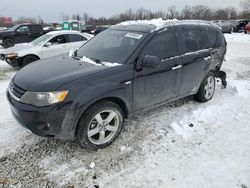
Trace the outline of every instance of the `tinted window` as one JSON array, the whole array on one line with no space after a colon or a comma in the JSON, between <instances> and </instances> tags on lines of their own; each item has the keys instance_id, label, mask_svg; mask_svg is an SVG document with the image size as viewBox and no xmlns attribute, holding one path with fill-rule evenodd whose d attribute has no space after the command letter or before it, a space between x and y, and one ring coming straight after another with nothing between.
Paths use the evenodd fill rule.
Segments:
<instances>
[{"instance_id":1,"label":"tinted window","mask_svg":"<svg viewBox=\"0 0 250 188\"><path fill-rule=\"evenodd\" d=\"M214 31L204 31L204 32L206 39L206 47L209 48L214 48L216 47L217 33Z\"/></svg>"},{"instance_id":2,"label":"tinted window","mask_svg":"<svg viewBox=\"0 0 250 188\"><path fill-rule=\"evenodd\" d=\"M17 31L17 32L24 33L28 33L30 31L28 27L29 26L22 26L18 28Z\"/></svg>"},{"instance_id":3,"label":"tinted window","mask_svg":"<svg viewBox=\"0 0 250 188\"><path fill-rule=\"evenodd\" d=\"M175 31L171 32L166 32L158 34L157 36L153 38L145 48L143 51L143 56L147 55L156 56L161 59L165 59L167 58L176 56L178 53L178 42L177 38L176 33Z\"/></svg>"},{"instance_id":4,"label":"tinted window","mask_svg":"<svg viewBox=\"0 0 250 188\"><path fill-rule=\"evenodd\" d=\"M51 41L52 45L63 44L63 43L67 43L67 36L65 35L59 35L53 38L49 41L50 43Z\"/></svg>"},{"instance_id":5,"label":"tinted window","mask_svg":"<svg viewBox=\"0 0 250 188\"><path fill-rule=\"evenodd\" d=\"M42 30L41 26L37 25L33 25L35 26L31 26L31 28L32 32L37 33L43 32L42 31Z\"/></svg>"},{"instance_id":6,"label":"tinted window","mask_svg":"<svg viewBox=\"0 0 250 188\"><path fill-rule=\"evenodd\" d=\"M87 39L80 35L76 34L70 34L69 37L69 41L72 42L84 41L87 40Z\"/></svg>"},{"instance_id":7,"label":"tinted window","mask_svg":"<svg viewBox=\"0 0 250 188\"><path fill-rule=\"evenodd\" d=\"M217 34L217 47L224 47L226 44L226 42L223 34L219 32Z\"/></svg>"},{"instance_id":8,"label":"tinted window","mask_svg":"<svg viewBox=\"0 0 250 188\"><path fill-rule=\"evenodd\" d=\"M203 39L201 33L201 31L199 30L183 30L184 49L184 53L193 52L198 51L205 48L205 43L204 45Z\"/></svg>"}]
</instances>

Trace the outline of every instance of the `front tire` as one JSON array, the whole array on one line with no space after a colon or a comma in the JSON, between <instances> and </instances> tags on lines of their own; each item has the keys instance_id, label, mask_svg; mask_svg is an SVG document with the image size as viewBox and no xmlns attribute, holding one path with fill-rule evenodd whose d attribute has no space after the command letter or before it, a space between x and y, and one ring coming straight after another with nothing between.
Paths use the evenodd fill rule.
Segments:
<instances>
[{"instance_id":1,"label":"front tire","mask_svg":"<svg viewBox=\"0 0 250 188\"><path fill-rule=\"evenodd\" d=\"M95 104L86 111L83 116L80 120L78 124L78 129L76 135L81 145L90 149L94 149L96 150L104 148L111 144L117 137L120 133L123 125L124 120L124 116L123 112L120 107L116 104L110 101L103 101Z\"/></svg>"},{"instance_id":2,"label":"front tire","mask_svg":"<svg viewBox=\"0 0 250 188\"><path fill-rule=\"evenodd\" d=\"M36 56L32 55L27 55L29 56L24 57L22 60L21 66L23 67L35 61L39 60L40 59Z\"/></svg>"},{"instance_id":3,"label":"front tire","mask_svg":"<svg viewBox=\"0 0 250 188\"><path fill-rule=\"evenodd\" d=\"M215 83L216 85L215 78L215 77L213 73L209 73L205 78L202 83L199 89L197 94L194 96L196 101L202 102L206 102L210 101L213 97L215 89Z\"/></svg>"},{"instance_id":4,"label":"front tire","mask_svg":"<svg viewBox=\"0 0 250 188\"><path fill-rule=\"evenodd\" d=\"M6 48L13 47L15 44L14 40L10 39L4 39L3 43L3 47Z\"/></svg>"}]
</instances>

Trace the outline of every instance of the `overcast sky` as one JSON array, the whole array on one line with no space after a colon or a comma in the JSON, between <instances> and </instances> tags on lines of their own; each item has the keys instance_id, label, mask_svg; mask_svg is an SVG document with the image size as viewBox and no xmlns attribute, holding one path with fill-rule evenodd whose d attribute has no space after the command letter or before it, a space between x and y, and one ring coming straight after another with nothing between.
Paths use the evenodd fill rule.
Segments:
<instances>
[{"instance_id":1,"label":"overcast sky","mask_svg":"<svg viewBox=\"0 0 250 188\"><path fill-rule=\"evenodd\" d=\"M31 17L36 17L41 16L45 21L52 22L57 22L61 21L60 16L62 11L66 14L73 15L71 14L79 13L81 14L85 12L94 17L100 17L102 16L109 17L120 13L126 9L130 8L135 9L143 7L154 11L157 10L166 10L170 6L174 5L179 9L183 8L184 5L199 5L197 4L207 5L211 7L226 7L231 6L239 9L239 4L240 0L0 0L0 16L11 16L15 19L20 16Z\"/></svg>"}]
</instances>

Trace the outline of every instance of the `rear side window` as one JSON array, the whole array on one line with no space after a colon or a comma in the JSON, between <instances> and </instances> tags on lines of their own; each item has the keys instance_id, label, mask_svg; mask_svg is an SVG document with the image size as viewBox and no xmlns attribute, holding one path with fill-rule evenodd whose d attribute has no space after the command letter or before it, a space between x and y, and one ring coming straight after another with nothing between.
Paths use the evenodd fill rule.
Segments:
<instances>
[{"instance_id":1,"label":"rear side window","mask_svg":"<svg viewBox=\"0 0 250 188\"><path fill-rule=\"evenodd\" d=\"M207 30L208 31L204 31L205 36L206 40L206 47L209 48L214 48L216 47L217 33L215 31L211 31Z\"/></svg>"},{"instance_id":2,"label":"rear side window","mask_svg":"<svg viewBox=\"0 0 250 188\"><path fill-rule=\"evenodd\" d=\"M69 41L72 42L86 41L87 39L84 37L80 35L76 34L70 34L69 37Z\"/></svg>"},{"instance_id":3,"label":"rear side window","mask_svg":"<svg viewBox=\"0 0 250 188\"><path fill-rule=\"evenodd\" d=\"M184 53L186 53L198 51L202 49L205 49L205 44L200 30L196 29L198 30L193 29L195 30L183 30L184 49Z\"/></svg>"},{"instance_id":4,"label":"rear side window","mask_svg":"<svg viewBox=\"0 0 250 188\"><path fill-rule=\"evenodd\" d=\"M31 27L31 31L34 33L38 33L42 32L42 27L38 25L32 25L34 26L29 26Z\"/></svg>"},{"instance_id":5,"label":"rear side window","mask_svg":"<svg viewBox=\"0 0 250 188\"><path fill-rule=\"evenodd\" d=\"M178 40L175 31L169 31L167 32L161 33L154 37L145 48L142 55L144 56L146 55L157 56L160 60L172 57L177 56L178 52Z\"/></svg>"}]
</instances>

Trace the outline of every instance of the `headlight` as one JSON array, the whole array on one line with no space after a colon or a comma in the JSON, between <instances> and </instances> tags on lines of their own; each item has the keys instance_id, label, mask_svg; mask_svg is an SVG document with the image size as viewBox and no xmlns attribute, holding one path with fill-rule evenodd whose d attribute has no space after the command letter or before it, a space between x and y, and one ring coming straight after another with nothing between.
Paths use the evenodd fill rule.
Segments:
<instances>
[{"instance_id":1,"label":"headlight","mask_svg":"<svg viewBox=\"0 0 250 188\"><path fill-rule=\"evenodd\" d=\"M21 97L20 102L33 105L38 107L49 106L49 105L61 102L63 102L68 94L68 91L66 90L67 91L49 92L27 92Z\"/></svg>"},{"instance_id":2,"label":"headlight","mask_svg":"<svg viewBox=\"0 0 250 188\"><path fill-rule=\"evenodd\" d=\"M9 53L11 54L7 54L6 53L5 58L14 59L18 57L18 53Z\"/></svg>"}]
</instances>

